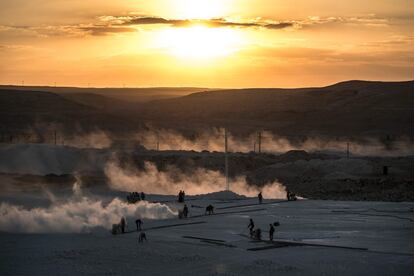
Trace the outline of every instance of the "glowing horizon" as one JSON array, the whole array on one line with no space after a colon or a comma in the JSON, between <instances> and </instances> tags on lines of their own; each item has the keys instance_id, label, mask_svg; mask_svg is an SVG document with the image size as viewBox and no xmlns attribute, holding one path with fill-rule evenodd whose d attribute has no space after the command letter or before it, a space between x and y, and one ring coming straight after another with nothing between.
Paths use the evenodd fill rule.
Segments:
<instances>
[{"instance_id":1,"label":"glowing horizon","mask_svg":"<svg viewBox=\"0 0 414 276\"><path fill-rule=\"evenodd\" d=\"M23 0L5 0L0 3L0 84L48 85L88 87L168 87L196 86L201 87L289 87L320 86L351 79L399 81L414 78L414 11L414 4L403 0L393 1L389 0L369 1L364 4L351 0L346 3L333 3L329 0L299 1L293 5L286 0L194 0L120 1L103 4L97 0L79 2L58 0L46 5L47 0L32 0L29 4Z\"/></svg>"}]
</instances>

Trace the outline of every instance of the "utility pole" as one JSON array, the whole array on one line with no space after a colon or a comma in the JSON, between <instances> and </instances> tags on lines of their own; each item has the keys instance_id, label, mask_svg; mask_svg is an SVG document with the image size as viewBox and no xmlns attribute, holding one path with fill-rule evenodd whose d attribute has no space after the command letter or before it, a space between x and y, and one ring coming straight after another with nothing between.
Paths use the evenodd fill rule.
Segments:
<instances>
[{"instance_id":1,"label":"utility pole","mask_svg":"<svg viewBox=\"0 0 414 276\"><path fill-rule=\"evenodd\" d=\"M226 186L226 190L229 191L230 189L229 183L228 168L228 139L227 130L225 127L225 168Z\"/></svg>"},{"instance_id":2,"label":"utility pole","mask_svg":"<svg viewBox=\"0 0 414 276\"><path fill-rule=\"evenodd\" d=\"M350 150L350 144L351 143L347 142L347 157L349 160Z\"/></svg>"},{"instance_id":3,"label":"utility pole","mask_svg":"<svg viewBox=\"0 0 414 276\"><path fill-rule=\"evenodd\" d=\"M259 155L261 152L261 148L262 144L261 143L262 137L262 133L260 130L258 133L258 151Z\"/></svg>"}]
</instances>

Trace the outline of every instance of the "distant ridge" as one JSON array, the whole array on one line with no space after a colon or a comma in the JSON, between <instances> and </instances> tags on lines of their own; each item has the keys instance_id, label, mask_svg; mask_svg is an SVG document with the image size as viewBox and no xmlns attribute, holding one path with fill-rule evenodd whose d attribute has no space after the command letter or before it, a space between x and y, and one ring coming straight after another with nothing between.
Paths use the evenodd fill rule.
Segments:
<instances>
[{"instance_id":1,"label":"distant ridge","mask_svg":"<svg viewBox=\"0 0 414 276\"><path fill-rule=\"evenodd\" d=\"M183 88L179 91L169 88L162 92L155 88L138 90L131 94L122 94L122 90L112 90L107 94L95 94L93 89L84 89L80 92L67 90L63 93L23 91L0 89L0 124L3 129L26 129L36 122L86 125L90 128L124 132L134 131L148 125L168 128L191 133L197 130L215 127L227 127L233 132L252 132L260 130L267 130L281 136L293 136L374 137L414 137L414 81L391 82L351 80L324 87L304 88L249 88L245 89L197 90L190 88Z\"/></svg>"},{"instance_id":2,"label":"distant ridge","mask_svg":"<svg viewBox=\"0 0 414 276\"><path fill-rule=\"evenodd\" d=\"M63 95L68 94L93 94L100 95L125 101L142 102L146 102L152 100L169 98L182 96L197 92L210 90L208 88L186 87L161 87L139 88L93 88L71 87L36 86L24 86L4 85L0 85L0 89L12 90L35 91L39 91L50 92Z\"/></svg>"}]
</instances>

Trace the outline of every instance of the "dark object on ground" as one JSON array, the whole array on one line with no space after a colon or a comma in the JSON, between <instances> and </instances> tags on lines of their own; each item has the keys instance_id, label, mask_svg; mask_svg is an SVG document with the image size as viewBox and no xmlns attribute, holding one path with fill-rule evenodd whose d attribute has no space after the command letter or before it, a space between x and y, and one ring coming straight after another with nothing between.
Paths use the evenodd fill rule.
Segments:
<instances>
[{"instance_id":1,"label":"dark object on ground","mask_svg":"<svg viewBox=\"0 0 414 276\"><path fill-rule=\"evenodd\" d=\"M254 237L256 240L260 240L262 239L261 236L261 230L262 229L258 228L254 231Z\"/></svg>"},{"instance_id":2,"label":"dark object on ground","mask_svg":"<svg viewBox=\"0 0 414 276\"><path fill-rule=\"evenodd\" d=\"M121 232L121 225L119 224L114 224L112 225L112 229L111 233L114 235L120 234Z\"/></svg>"},{"instance_id":3,"label":"dark object on ground","mask_svg":"<svg viewBox=\"0 0 414 276\"><path fill-rule=\"evenodd\" d=\"M191 239L202 240L217 242L226 242L225 240L213 239L200 237L188 236L183 236L183 238Z\"/></svg>"},{"instance_id":4,"label":"dark object on ground","mask_svg":"<svg viewBox=\"0 0 414 276\"><path fill-rule=\"evenodd\" d=\"M147 240L146 234L145 232L141 232L139 233L138 242L141 243L145 240L146 242Z\"/></svg>"}]
</instances>

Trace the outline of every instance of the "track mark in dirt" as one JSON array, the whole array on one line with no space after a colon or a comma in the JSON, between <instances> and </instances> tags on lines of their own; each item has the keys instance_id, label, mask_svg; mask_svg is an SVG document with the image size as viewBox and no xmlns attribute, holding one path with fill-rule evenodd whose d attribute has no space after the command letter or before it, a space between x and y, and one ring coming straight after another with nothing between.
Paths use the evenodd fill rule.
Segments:
<instances>
[{"instance_id":1,"label":"track mark in dirt","mask_svg":"<svg viewBox=\"0 0 414 276\"><path fill-rule=\"evenodd\" d=\"M176 224L164 225L151 227L143 229L143 231L153 230L166 228L175 227L183 226L194 225L208 223L205 221L197 221L199 222L194 222L184 223ZM127 234L131 233L138 232L137 230L135 230L126 232L124 233Z\"/></svg>"}]
</instances>

